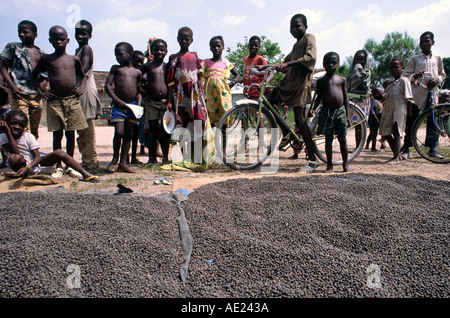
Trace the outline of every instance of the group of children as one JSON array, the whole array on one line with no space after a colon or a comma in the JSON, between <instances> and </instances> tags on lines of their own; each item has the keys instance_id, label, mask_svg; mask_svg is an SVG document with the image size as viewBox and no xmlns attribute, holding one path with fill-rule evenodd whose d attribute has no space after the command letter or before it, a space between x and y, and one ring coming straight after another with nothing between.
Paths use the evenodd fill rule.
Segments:
<instances>
[{"instance_id":1,"label":"group of children","mask_svg":"<svg viewBox=\"0 0 450 318\"><path fill-rule=\"evenodd\" d=\"M66 54L66 47L69 41L66 30L58 25L49 30L50 41L56 52L47 55L33 44L38 31L30 20L19 23L19 37L23 43L9 43L0 56L2 77L9 88L13 108L25 111L8 115L0 125L7 137L2 139L0 144L9 154L10 165L19 176L29 173L37 166L65 162L66 166L79 174L82 180L98 179L83 168L98 168L98 160L96 156L94 120L99 115L100 107L93 77L93 52L88 42L92 35L92 24L83 20L76 24L75 36L79 46L75 55ZM149 44L148 61L142 52L134 50L131 44L122 41L115 46L114 52L118 65L112 65L104 88L112 100L111 121L114 126L113 157L107 168L111 171L134 173L129 166L129 151L133 147L131 163L135 161L138 127L145 124L147 132L146 145L149 149L148 164L157 163L157 146L161 149L164 163L169 163L170 136L160 127L165 110L173 110L176 115L176 125L193 131L194 122L199 122L204 131L208 125L215 127L223 114L232 107L230 89L227 82L233 74L235 82L240 81L240 76L231 63L221 57L226 44L221 36L214 36L209 42L212 58L204 60L188 49L193 42L193 31L187 27L179 28L177 39L180 48L178 52L169 56L168 63L163 62L169 50L164 39L153 39ZM423 110L422 94L411 88L424 71L431 71L435 76L428 87L433 90L445 77L440 57L430 54L434 39L430 31L420 37L421 56L412 58L405 69L401 59L393 59L390 63L390 72L394 79L384 90L376 88L371 91L377 102L369 115L370 141L375 150L377 130L393 151L393 157L388 163L397 163L400 157L401 135L408 127L405 119L414 117L414 101L417 109ZM358 50L348 76L344 78L335 74L341 60L336 52L325 53L322 64L327 74L317 80L317 103L322 103L318 128L326 137L327 172L333 171L332 156L333 135L337 135L343 160L343 171L349 171L348 159L347 133L349 94L367 95L370 85L370 72L367 53ZM274 65L274 70L286 74L269 95L293 108L296 127L302 135L308 155L308 160L302 171L313 172L319 165L314 150L310 129L306 121L305 106L311 103L311 85L317 58L316 38L307 32L307 18L300 13L291 18L290 33L297 41L282 63ZM53 147L55 152L39 159L36 140L28 142L29 159L12 161L11 154L23 154L19 141L24 133L27 115L30 119L30 134L37 140L41 109L40 98L47 100L47 123L49 131L53 131ZM249 39L249 56L245 57L243 78L246 98L258 98L259 92L249 84L258 82L257 78L250 79L249 72L252 67L264 67L268 63L258 52L262 41L256 36ZM79 134L78 143L84 167L73 161L76 130ZM144 121L137 119L130 107L130 103L144 107ZM67 139L66 154L60 151L63 134ZM408 140L405 136L404 152L408 151ZM384 108L380 118L379 113L381 102Z\"/></svg>"}]
</instances>

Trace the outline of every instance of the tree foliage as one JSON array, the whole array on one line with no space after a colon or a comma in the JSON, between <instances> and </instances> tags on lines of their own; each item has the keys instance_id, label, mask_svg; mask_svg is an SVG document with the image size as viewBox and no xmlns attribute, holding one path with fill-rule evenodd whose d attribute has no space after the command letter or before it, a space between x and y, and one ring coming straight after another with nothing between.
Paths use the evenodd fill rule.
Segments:
<instances>
[{"instance_id":1,"label":"tree foliage","mask_svg":"<svg viewBox=\"0 0 450 318\"><path fill-rule=\"evenodd\" d=\"M379 44L373 39L368 39L363 47L371 56L372 86L381 86L384 80L390 78L389 69L389 62L394 58L401 58L406 65L408 61L413 55L417 55L420 51L418 43L405 32L403 33L397 32L386 34L385 38Z\"/></svg>"},{"instance_id":2,"label":"tree foliage","mask_svg":"<svg viewBox=\"0 0 450 318\"><path fill-rule=\"evenodd\" d=\"M446 78L443 86L442 89L450 89L450 59L448 56L447 58L443 58L444 70L447 76Z\"/></svg>"},{"instance_id":3,"label":"tree foliage","mask_svg":"<svg viewBox=\"0 0 450 318\"><path fill-rule=\"evenodd\" d=\"M243 76L243 70L244 58L249 55L248 42L249 37L245 36L244 38L244 42L239 42L236 44L236 48L228 47L226 49L226 58L233 64L240 75ZM258 54L264 57L268 64L274 64L283 62L285 56L282 52L281 48L277 42L273 42L265 36L261 36L261 48ZM280 80L279 76L283 76L282 74L278 74L280 75L273 80Z\"/></svg>"}]
</instances>

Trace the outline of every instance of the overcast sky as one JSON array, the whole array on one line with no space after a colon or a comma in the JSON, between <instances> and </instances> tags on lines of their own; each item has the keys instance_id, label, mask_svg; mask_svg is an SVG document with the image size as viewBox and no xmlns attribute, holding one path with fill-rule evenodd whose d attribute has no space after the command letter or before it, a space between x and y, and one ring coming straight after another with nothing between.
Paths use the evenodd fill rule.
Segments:
<instances>
[{"instance_id":1,"label":"overcast sky","mask_svg":"<svg viewBox=\"0 0 450 318\"><path fill-rule=\"evenodd\" d=\"M224 37L226 47L236 47L236 43L245 41L243 36L262 35L279 44L285 54L289 53L295 40L289 33L289 20L295 13L304 13L308 19L308 32L316 36L319 62L316 67L321 67L322 58L325 53L335 50L344 59L363 47L367 39L372 38L379 42L390 32L406 32L417 41L422 32L430 30L435 33L435 44L433 52L444 57L450 57L450 39L449 32L450 0L416 0L346 1L324 0L309 1L287 0L128 0L85 0L75 1L53 0L0 0L0 44L2 48L9 42L18 42L17 25L21 20L27 19L36 23L38 27L37 46L49 53L54 51L48 41L48 31L53 24L63 26L69 32L70 42L66 52L74 54L77 44L74 38L74 23L79 19L86 19L94 25L93 37L90 43L95 53L95 71L108 71L115 62L114 47L118 42L125 41L131 43L136 50L145 51L148 38L157 37L165 39L168 43L169 54L177 52L179 47L176 41L177 32L180 27L187 26L194 30L194 41L190 50L197 51L204 58L212 57L209 48L209 41L212 36L220 35Z\"/></svg>"}]
</instances>

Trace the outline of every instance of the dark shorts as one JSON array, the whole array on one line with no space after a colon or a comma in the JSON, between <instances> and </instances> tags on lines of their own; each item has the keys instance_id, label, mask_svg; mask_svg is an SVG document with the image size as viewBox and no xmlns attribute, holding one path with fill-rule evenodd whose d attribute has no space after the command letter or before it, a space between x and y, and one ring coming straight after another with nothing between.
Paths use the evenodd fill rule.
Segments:
<instances>
[{"instance_id":1,"label":"dark shorts","mask_svg":"<svg viewBox=\"0 0 450 318\"><path fill-rule=\"evenodd\" d=\"M340 108L336 109L331 109L324 107L322 107L319 114L318 127L317 133L321 135L328 135L347 136L347 117L345 107L341 106Z\"/></svg>"},{"instance_id":2,"label":"dark shorts","mask_svg":"<svg viewBox=\"0 0 450 318\"><path fill-rule=\"evenodd\" d=\"M121 110L116 106L114 102L112 102L111 105L111 123L115 123L128 121L136 125L139 125L139 121L135 116L132 110L130 109L125 110L127 111ZM132 104L137 104L137 102L133 102Z\"/></svg>"}]
</instances>

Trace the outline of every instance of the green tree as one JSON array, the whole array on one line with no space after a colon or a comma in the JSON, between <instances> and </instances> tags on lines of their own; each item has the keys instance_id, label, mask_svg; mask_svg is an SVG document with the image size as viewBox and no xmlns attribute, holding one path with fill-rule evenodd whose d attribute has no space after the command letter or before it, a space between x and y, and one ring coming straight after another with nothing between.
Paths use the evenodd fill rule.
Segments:
<instances>
[{"instance_id":1,"label":"green tree","mask_svg":"<svg viewBox=\"0 0 450 318\"><path fill-rule=\"evenodd\" d=\"M443 86L442 89L450 89L450 59L448 56L447 58L443 58L444 70L447 76L446 78Z\"/></svg>"},{"instance_id":2,"label":"green tree","mask_svg":"<svg viewBox=\"0 0 450 318\"><path fill-rule=\"evenodd\" d=\"M236 48L229 47L225 48L227 53L226 58L233 64L240 75L243 76L243 67L244 57L249 56L248 41L249 38L245 35L243 43L239 42L236 44ZM270 41L266 36L261 36L261 48L258 54L264 57L268 64L274 64L283 62L285 56L282 51L278 43ZM280 80L283 76L283 74L277 74L274 79L275 82Z\"/></svg>"},{"instance_id":3,"label":"green tree","mask_svg":"<svg viewBox=\"0 0 450 318\"><path fill-rule=\"evenodd\" d=\"M405 32L404 33L397 32L387 33L384 39L379 44L373 39L368 39L363 47L371 56L372 86L381 86L383 81L390 78L389 69L389 62L394 58L401 58L406 65L409 59L414 55L420 53L420 49L418 43Z\"/></svg>"}]
</instances>

